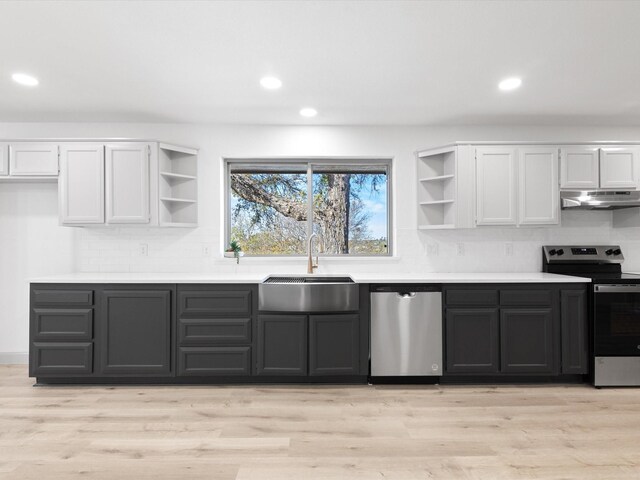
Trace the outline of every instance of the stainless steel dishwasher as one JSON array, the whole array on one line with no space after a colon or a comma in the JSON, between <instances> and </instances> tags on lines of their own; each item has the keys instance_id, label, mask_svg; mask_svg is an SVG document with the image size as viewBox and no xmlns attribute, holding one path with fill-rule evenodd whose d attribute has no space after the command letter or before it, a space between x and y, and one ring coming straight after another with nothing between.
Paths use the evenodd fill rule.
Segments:
<instances>
[{"instance_id":1,"label":"stainless steel dishwasher","mask_svg":"<svg viewBox=\"0 0 640 480\"><path fill-rule=\"evenodd\" d=\"M442 329L442 294L440 286L422 285L390 285L386 286L373 286L371 293L371 377L392 376L437 376L442 375L443 346Z\"/></svg>"}]
</instances>

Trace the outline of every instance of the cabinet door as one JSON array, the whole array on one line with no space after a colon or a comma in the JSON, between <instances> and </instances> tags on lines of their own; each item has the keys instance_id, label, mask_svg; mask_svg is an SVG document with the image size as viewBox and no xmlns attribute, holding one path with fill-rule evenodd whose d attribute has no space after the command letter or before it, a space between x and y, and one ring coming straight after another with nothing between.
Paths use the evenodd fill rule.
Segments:
<instances>
[{"instance_id":1,"label":"cabinet door","mask_svg":"<svg viewBox=\"0 0 640 480\"><path fill-rule=\"evenodd\" d=\"M600 187L614 189L637 189L638 148L634 147L604 147L600 149Z\"/></svg>"},{"instance_id":2,"label":"cabinet door","mask_svg":"<svg viewBox=\"0 0 640 480\"><path fill-rule=\"evenodd\" d=\"M35 142L33 143L13 143L9 145L9 150L10 176L58 176L58 145L56 144L41 142Z\"/></svg>"},{"instance_id":3,"label":"cabinet door","mask_svg":"<svg viewBox=\"0 0 640 480\"><path fill-rule=\"evenodd\" d=\"M309 320L309 375L357 375L359 371L359 316L355 314L345 315L335 314L331 315L310 315Z\"/></svg>"},{"instance_id":4,"label":"cabinet door","mask_svg":"<svg viewBox=\"0 0 640 480\"><path fill-rule=\"evenodd\" d=\"M121 374L134 376L155 375L169 375L171 371L171 290L104 290L102 294L100 317L100 333L99 344L101 363L101 372L105 374Z\"/></svg>"},{"instance_id":5,"label":"cabinet door","mask_svg":"<svg viewBox=\"0 0 640 480\"><path fill-rule=\"evenodd\" d=\"M446 346L446 363L447 373L497 373L499 369L498 314L498 308L447 308L445 320Z\"/></svg>"},{"instance_id":6,"label":"cabinet door","mask_svg":"<svg viewBox=\"0 0 640 480\"><path fill-rule=\"evenodd\" d=\"M560 186L564 189L595 189L599 187L599 152L597 147L589 146L562 147L560 155L561 177Z\"/></svg>"},{"instance_id":7,"label":"cabinet door","mask_svg":"<svg viewBox=\"0 0 640 480\"><path fill-rule=\"evenodd\" d=\"M258 316L258 328L257 351L258 356L257 369L257 375L307 375L307 317L303 315L262 315Z\"/></svg>"},{"instance_id":8,"label":"cabinet door","mask_svg":"<svg viewBox=\"0 0 640 480\"><path fill-rule=\"evenodd\" d=\"M588 343L587 326L586 303L586 290L561 290L560 294L561 308L561 354L562 368L561 370L563 374L584 374L588 373Z\"/></svg>"},{"instance_id":9,"label":"cabinet door","mask_svg":"<svg viewBox=\"0 0 640 480\"><path fill-rule=\"evenodd\" d=\"M105 219L104 206L104 146L100 144L78 144L61 145L61 159L59 185L59 207L60 223L64 225L83 224L103 224Z\"/></svg>"},{"instance_id":10,"label":"cabinet door","mask_svg":"<svg viewBox=\"0 0 640 480\"><path fill-rule=\"evenodd\" d=\"M558 151L549 146L539 148L523 148L519 150L519 225L535 225L558 224L559 220Z\"/></svg>"},{"instance_id":11,"label":"cabinet door","mask_svg":"<svg viewBox=\"0 0 640 480\"><path fill-rule=\"evenodd\" d=\"M107 224L145 224L150 222L150 193L149 188L150 166L150 146L145 143L124 143L106 145L106 204Z\"/></svg>"},{"instance_id":12,"label":"cabinet door","mask_svg":"<svg viewBox=\"0 0 640 480\"><path fill-rule=\"evenodd\" d=\"M554 374L555 368L553 342L554 337L553 326L553 316L551 308L507 308L501 310L500 326L501 354L501 373L543 373Z\"/></svg>"},{"instance_id":13,"label":"cabinet door","mask_svg":"<svg viewBox=\"0 0 640 480\"><path fill-rule=\"evenodd\" d=\"M9 175L9 148L7 143L0 143L0 176L5 176Z\"/></svg>"},{"instance_id":14,"label":"cabinet door","mask_svg":"<svg viewBox=\"0 0 640 480\"><path fill-rule=\"evenodd\" d=\"M476 149L477 185L476 191L477 199L477 225L516 225L517 220L516 203L516 150L508 147L484 147Z\"/></svg>"}]
</instances>

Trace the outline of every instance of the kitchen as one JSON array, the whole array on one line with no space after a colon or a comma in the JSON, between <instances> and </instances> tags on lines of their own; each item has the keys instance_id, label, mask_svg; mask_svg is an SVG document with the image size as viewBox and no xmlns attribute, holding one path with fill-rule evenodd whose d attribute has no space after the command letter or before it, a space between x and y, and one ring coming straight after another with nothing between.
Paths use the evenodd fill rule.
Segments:
<instances>
[{"instance_id":1,"label":"kitchen","mask_svg":"<svg viewBox=\"0 0 640 480\"><path fill-rule=\"evenodd\" d=\"M423 229L425 211L440 208L419 203L455 198L421 198L422 178L450 176L419 173L420 153L461 142L459 150L494 142L515 149L544 145L557 151L572 145L607 148L606 140L633 147L640 141L633 104L637 76L635 45L631 25L640 13L633 2L554 5L454 3L308 3L305 10L292 4L192 5L189 12L169 3L73 5L65 3L23 5L3 3L3 34L23 39L23 46L4 52L0 136L11 172L9 144L41 142L62 146L100 145L108 163L107 148L126 141L150 144L158 168L148 187L162 189L161 147L185 148L197 156L196 175L172 170L197 179L197 227L131 225L61 226L60 178L3 180L0 184L0 225L2 248L0 355L3 393L0 402L4 454L0 454L0 470L5 478L30 478L48 473L67 479L86 471L94 476L224 478L425 478L638 478L635 429L640 421L635 389L594 389L588 377L545 384L496 377L455 386L425 380L421 386L369 385L368 345L359 343L358 377L345 385L291 385L293 380L268 385L256 375L257 386L220 387L208 376L206 385L140 386L113 386L31 387L40 375L28 376L29 351L36 342L28 329L33 310L92 310L94 343L92 356L94 379L102 366L100 312L105 290L170 291L171 321L202 319L203 313L180 312L179 293L242 285L252 292L251 328L256 330L260 282L269 275L306 276L307 255L224 257L229 241L228 163L250 160L310 161L390 161L387 226L388 256L320 255L314 276L352 276L357 285L440 284L447 290L481 283L516 289L542 276L544 247L619 246L624 254L623 272L640 272L640 245L637 226L621 226L621 214L640 210L560 210L559 187L556 222L531 226L512 224ZM94 292L90 305L37 304L29 283ZM461 176L454 203L461 223L476 215L476 174ZM302 25L315 35L328 24L336 36L325 40L326 58L276 47L283 38L298 38L311 52L317 37L297 31ZM44 45L20 35L19 26L30 20L47 33L75 18L85 20L79 32L70 27ZM93 51L114 70L124 54L129 73L107 75L98 62L86 75L73 64ZM185 78L183 72L199 66L205 53L190 49L200 41L227 71L227 80L205 68ZM501 44L501 36L483 35L472 50L468 40L478 19L500 26L512 45ZM332 70L341 54L348 55L353 80L337 91L336 79L318 73ZM561 291L585 288L589 282L564 279L561 285L532 282L555 302ZM26 89L10 80L14 68L39 76L40 86ZM161 224L163 199L182 197L157 192L149 197L149 211ZM509 93L497 89L499 79L522 74L522 87ZM116 35L98 16L109 15L123 31L144 24L142 31ZM169 370L176 380L178 348L212 348L170 344ZM535 42L519 37L523 22L541 26ZM281 76L281 90L265 90L258 82L265 75ZM459 57L474 82L462 81L448 58ZM215 44L227 35L244 48L240 55ZM256 39L275 37L269 51L254 50ZM300 117L297 110L310 104L319 111L315 118ZM467 39L460 45L443 41L452 29ZM77 40L99 26L102 42ZM308 69L327 83L309 81L293 65ZM174 68L153 60L164 52L171 52ZM368 34L360 38L350 30L356 17ZM440 41L441 52L426 43L426 31ZM233 348L256 347L257 330L248 341ZM370 45L385 21L390 31ZM241 41L236 31L251 30L256 35ZM608 34L588 37L596 24ZM504 310L500 296L487 309ZM160 25L172 25L167 38L159 34ZM356 103L356 82L361 82L363 99ZM274 35L261 16L280 26ZM107 381L126 377L115 368ZM538 194L543 209L552 195ZM559 178L563 158L553 157ZM236 99L232 109L224 102L225 95ZM178 332L169 331L168 342L175 342ZM72 56L58 55L73 44ZM523 192L517 179L512 195ZM255 355L248 367L259 369ZM193 38L180 35L189 26ZM167 88L176 99L167 102ZM289 24L293 14L301 24Z\"/></svg>"}]
</instances>

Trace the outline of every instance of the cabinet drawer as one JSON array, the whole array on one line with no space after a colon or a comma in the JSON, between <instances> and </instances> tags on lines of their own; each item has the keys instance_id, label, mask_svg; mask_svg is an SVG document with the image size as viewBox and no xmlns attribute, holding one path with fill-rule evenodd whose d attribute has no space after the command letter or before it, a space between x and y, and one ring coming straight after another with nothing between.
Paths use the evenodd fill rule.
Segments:
<instances>
[{"instance_id":1,"label":"cabinet drawer","mask_svg":"<svg viewBox=\"0 0 640 480\"><path fill-rule=\"evenodd\" d=\"M532 290L527 289L523 290L500 290L500 304L510 306L549 306L552 302L552 292L546 289L538 290Z\"/></svg>"},{"instance_id":2,"label":"cabinet drawer","mask_svg":"<svg viewBox=\"0 0 640 480\"><path fill-rule=\"evenodd\" d=\"M62 375L75 374L84 375L91 374L93 365L92 352L92 343L87 342L85 343L33 343L31 355L31 376Z\"/></svg>"},{"instance_id":3,"label":"cabinet drawer","mask_svg":"<svg viewBox=\"0 0 640 480\"><path fill-rule=\"evenodd\" d=\"M251 318L243 318L187 319L183 318L178 321L179 330L178 334L178 338L181 345L206 345L229 344L247 344L251 342Z\"/></svg>"},{"instance_id":4,"label":"cabinet drawer","mask_svg":"<svg viewBox=\"0 0 640 480\"><path fill-rule=\"evenodd\" d=\"M93 315L93 310L89 308L87 309L34 309L34 340L39 341L88 341L92 340Z\"/></svg>"},{"instance_id":5,"label":"cabinet drawer","mask_svg":"<svg viewBox=\"0 0 640 480\"><path fill-rule=\"evenodd\" d=\"M76 306L77 305L81 305L88 306L93 305L93 290L58 290L36 289L33 292L33 303L36 305L53 305L60 304Z\"/></svg>"},{"instance_id":6,"label":"cabinet drawer","mask_svg":"<svg viewBox=\"0 0 640 480\"><path fill-rule=\"evenodd\" d=\"M498 304L498 289L453 289L445 289L445 303L448 305L471 305L475 306L496 305Z\"/></svg>"},{"instance_id":7,"label":"cabinet drawer","mask_svg":"<svg viewBox=\"0 0 640 480\"><path fill-rule=\"evenodd\" d=\"M251 347L245 346L243 347L183 347L179 348L178 362L178 376L216 376L251 375Z\"/></svg>"},{"instance_id":8,"label":"cabinet drawer","mask_svg":"<svg viewBox=\"0 0 640 480\"><path fill-rule=\"evenodd\" d=\"M58 146L54 144L38 142L36 143L16 143L10 144L9 149L10 175L41 176L58 176Z\"/></svg>"},{"instance_id":9,"label":"cabinet drawer","mask_svg":"<svg viewBox=\"0 0 640 480\"><path fill-rule=\"evenodd\" d=\"M179 314L231 315L234 316L249 316L251 312L251 290L240 290L218 291L185 291L179 292Z\"/></svg>"}]
</instances>

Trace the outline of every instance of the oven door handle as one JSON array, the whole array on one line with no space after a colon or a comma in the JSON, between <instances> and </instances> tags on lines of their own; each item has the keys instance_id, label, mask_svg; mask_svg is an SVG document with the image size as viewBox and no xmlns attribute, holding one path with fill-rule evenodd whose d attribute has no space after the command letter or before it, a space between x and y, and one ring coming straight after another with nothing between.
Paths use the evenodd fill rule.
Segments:
<instances>
[{"instance_id":1,"label":"oven door handle","mask_svg":"<svg viewBox=\"0 0 640 480\"><path fill-rule=\"evenodd\" d=\"M593 288L595 293L640 293L640 285L597 285Z\"/></svg>"}]
</instances>

